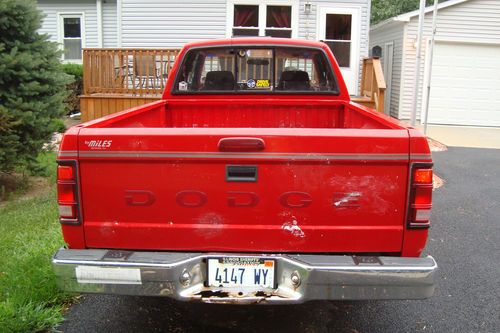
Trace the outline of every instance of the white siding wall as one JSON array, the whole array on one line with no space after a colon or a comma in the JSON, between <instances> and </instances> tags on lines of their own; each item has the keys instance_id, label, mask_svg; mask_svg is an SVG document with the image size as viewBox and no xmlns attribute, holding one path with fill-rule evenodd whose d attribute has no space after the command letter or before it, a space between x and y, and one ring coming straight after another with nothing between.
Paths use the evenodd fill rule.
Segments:
<instances>
[{"instance_id":1,"label":"white siding wall","mask_svg":"<svg viewBox=\"0 0 500 333\"><path fill-rule=\"evenodd\" d=\"M146 0L142 2L135 0L122 0L122 47L180 47L187 42L206 39L226 37L227 0L189 0L182 2L171 0ZM318 16L317 12L318 6L341 7L354 6L359 8L361 21L360 34L360 64L362 58L368 55L368 41L370 0L342 0L338 1L318 0L309 1L312 5L311 13L307 15L304 12L304 6L307 1L301 0L299 7L299 29L298 34L299 38L316 39L317 22Z\"/></svg>"},{"instance_id":2,"label":"white siding wall","mask_svg":"<svg viewBox=\"0 0 500 333\"><path fill-rule=\"evenodd\" d=\"M57 13L77 13L84 12L85 30L85 43L84 47L98 47L97 34L97 25L96 4L96 0L79 0L74 2L70 2L63 0L38 0L37 6L45 15L41 28L38 32L42 33L46 33L50 35L50 40L57 42L58 40L58 20Z\"/></svg>"},{"instance_id":3,"label":"white siding wall","mask_svg":"<svg viewBox=\"0 0 500 333\"><path fill-rule=\"evenodd\" d=\"M393 42L393 52L392 77L390 96L390 115L394 117L398 117L399 104L401 85L401 74L403 58L403 47L404 23L400 22L380 27L370 32L370 40L369 49L370 49L377 45L382 48L382 61L383 61L385 49L385 44ZM385 81L388 81L387 76Z\"/></svg>"},{"instance_id":4,"label":"white siding wall","mask_svg":"<svg viewBox=\"0 0 500 333\"><path fill-rule=\"evenodd\" d=\"M316 36L317 30L317 24L319 24L318 7L322 6L335 8L337 5L339 8L352 7L357 7L360 11L360 19L361 23L360 30L360 44L359 73L358 86L361 78L361 71L362 59L368 56L369 44L370 3L370 0L313 0L309 1L305 0L300 0L299 17L299 38L303 38L313 40L317 40L319 36ZM304 6L308 1L311 5L311 13L307 15L304 11Z\"/></svg>"},{"instance_id":5,"label":"white siding wall","mask_svg":"<svg viewBox=\"0 0 500 333\"><path fill-rule=\"evenodd\" d=\"M118 46L117 41L117 4L116 0L105 0L102 4L103 29L103 47L113 48Z\"/></svg>"},{"instance_id":6,"label":"white siding wall","mask_svg":"<svg viewBox=\"0 0 500 333\"><path fill-rule=\"evenodd\" d=\"M216 38L224 38L226 34L226 0L187 0L183 1L173 0L146 0L142 1L132 0L122 0L122 47L152 48L156 47L171 48L177 48L183 46L186 42Z\"/></svg>"},{"instance_id":7,"label":"white siding wall","mask_svg":"<svg viewBox=\"0 0 500 333\"><path fill-rule=\"evenodd\" d=\"M475 43L500 43L500 1L496 0L471 0L466 2L445 8L439 11L438 15L436 39L441 40L467 41ZM418 31L418 17L414 17L406 25L406 29L402 83L401 101L398 118L403 119L409 119L412 107L413 88L415 75L415 55L416 51L414 44ZM425 18L425 25L424 27L426 39L430 38L432 27L432 13L428 13ZM421 61L421 73L419 86L423 87L424 71L425 61ZM421 110L422 93L422 89L419 89L417 111ZM424 43L423 56L425 53L425 46L428 43ZM417 119L420 119L418 112Z\"/></svg>"}]
</instances>

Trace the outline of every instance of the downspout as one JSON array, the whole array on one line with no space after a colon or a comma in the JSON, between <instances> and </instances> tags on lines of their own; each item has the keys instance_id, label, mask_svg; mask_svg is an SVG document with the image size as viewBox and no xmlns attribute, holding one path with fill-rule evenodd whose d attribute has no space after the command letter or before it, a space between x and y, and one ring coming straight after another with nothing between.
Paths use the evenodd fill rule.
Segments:
<instances>
[{"instance_id":1,"label":"downspout","mask_svg":"<svg viewBox=\"0 0 500 333\"><path fill-rule=\"evenodd\" d=\"M429 55L430 59L430 65L428 71L427 93L426 91L427 95L425 108L425 112L424 135L428 134L427 133L428 117L429 105L431 85L432 65L434 49L436 31L437 27L437 18L438 4L438 0L434 0L433 20L432 23L432 36Z\"/></svg>"},{"instance_id":2,"label":"downspout","mask_svg":"<svg viewBox=\"0 0 500 333\"><path fill-rule=\"evenodd\" d=\"M103 46L103 17L102 4L102 0L96 0L97 21L97 40L98 48L102 48Z\"/></svg>"},{"instance_id":3,"label":"downspout","mask_svg":"<svg viewBox=\"0 0 500 333\"><path fill-rule=\"evenodd\" d=\"M416 121L417 106L419 86L420 76L421 51L422 38L423 32L423 28L425 16L425 0L420 0L420 9L418 27L417 43L416 54L415 71L413 99L412 104L411 117L411 126L415 127Z\"/></svg>"}]
</instances>

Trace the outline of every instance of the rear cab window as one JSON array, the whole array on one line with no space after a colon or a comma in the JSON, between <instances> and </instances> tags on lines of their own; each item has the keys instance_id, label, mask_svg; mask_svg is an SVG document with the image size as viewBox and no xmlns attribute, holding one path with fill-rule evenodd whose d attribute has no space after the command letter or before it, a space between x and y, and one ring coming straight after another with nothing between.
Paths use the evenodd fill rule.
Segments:
<instances>
[{"instance_id":1,"label":"rear cab window","mask_svg":"<svg viewBox=\"0 0 500 333\"><path fill-rule=\"evenodd\" d=\"M321 49L289 47L257 47L250 48L236 47L200 48L189 50L184 57L174 85L172 93L179 94L218 93L291 93L322 93L335 94L339 93L335 78L325 53Z\"/></svg>"}]
</instances>

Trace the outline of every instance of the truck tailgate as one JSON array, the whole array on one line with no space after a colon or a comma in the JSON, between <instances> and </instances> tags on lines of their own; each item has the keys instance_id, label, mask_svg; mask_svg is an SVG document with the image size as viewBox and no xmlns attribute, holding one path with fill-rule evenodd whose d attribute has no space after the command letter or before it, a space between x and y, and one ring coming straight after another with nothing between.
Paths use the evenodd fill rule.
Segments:
<instances>
[{"instance_id":1,"label":"truck tailgate","mask_svg":"<svg viewBox=\"0 0 500 333\"><path fill-rule=\"evenodd\" d=\"M205 128L81 128L78 141L78 154L84 227L87 248L166 250L261 252L315 252L392 253L401 251L407 190L409 142L407 129L375 129ZM220 139L245 138L233 146L220 147Z\"/></svg>"}]
</instances>

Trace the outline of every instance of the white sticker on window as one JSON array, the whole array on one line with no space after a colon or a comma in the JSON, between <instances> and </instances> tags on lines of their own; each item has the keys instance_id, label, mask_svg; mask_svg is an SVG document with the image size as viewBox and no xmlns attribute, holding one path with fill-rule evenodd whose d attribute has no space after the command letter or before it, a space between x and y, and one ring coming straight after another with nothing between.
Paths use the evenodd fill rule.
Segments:
<instances>
[{"instance_id":1,"label":"white sticker on window","mask_svg":"<svg viewBox=\"0 0 500 333\"><path fill-rule=\"evenodd\" d=\"M187 82L183 81L179 82L179 91L186 91L188 90L188 86Z\"/></svg>"},{"instance_id":2,"label":"white sticker on window","mask_svg":"<svg viewBox=\"0 0 500 333\"><path fill-rule=\"evenodd\" d=\"M142 284L140 268L122 268L118 267L114 268L108 267L84 266L77 266L75 269L76 276L78 283L105 284Z\"/></svg>"}]
</instances>

